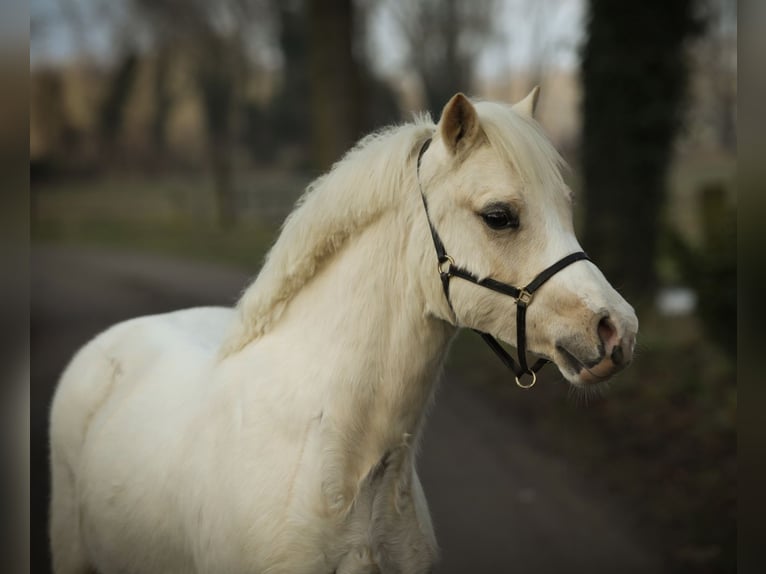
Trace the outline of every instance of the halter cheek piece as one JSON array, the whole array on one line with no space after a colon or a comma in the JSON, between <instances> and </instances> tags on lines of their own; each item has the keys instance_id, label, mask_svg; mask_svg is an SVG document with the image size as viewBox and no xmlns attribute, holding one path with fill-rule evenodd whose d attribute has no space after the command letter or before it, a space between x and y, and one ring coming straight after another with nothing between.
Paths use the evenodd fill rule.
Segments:
<instances>
[{"instance_id":1,"label":"halter cheek piece","mask_svg":"<svg viewBox=\"0 0 766 574\"><path fill-rule=\"evenodd\" d=\"M576 252L564 257L542 271L529 283L521 289L488 277L481 279L466 269L459 267L448 253L431 220L426 199L421 186L419 174L422 157L432 142L430 137L424 143L420 149L417 160L417 178L421 196L438 260L438 269L444 293L450 309L454 313L449 294L450 281L453 276L508 296L514 298L517 308L517 341L518 365L512 357L498 342L494 337L487 333L475 330L508 368L514 372L517 385L522 388L531 388L536 382L536 374L549 360L540 357L530 368L526 360L526 312L535 292L555 274L575 262L582 260L590 260L585 252ZM522 383L523 375L531 375L532 379L528 384Z\"/></svg>"}]
</instances>

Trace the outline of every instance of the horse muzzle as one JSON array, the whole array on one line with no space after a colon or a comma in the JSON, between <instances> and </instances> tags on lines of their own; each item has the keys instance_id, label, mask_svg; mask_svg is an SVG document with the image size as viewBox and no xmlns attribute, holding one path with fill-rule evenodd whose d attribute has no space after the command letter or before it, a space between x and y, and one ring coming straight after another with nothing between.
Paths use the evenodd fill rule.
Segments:
<instances>
[{"instance_id":1,"label":"horse muzzle","mask_svg":"<svg viewBox=\"0 0 766 574\"><path fill-rule=\"evenodd\" d=\"M559 341L556 345L557 363L565 371L568 379L576 384L591 384L605 381L630 364L632 360L635 344L637 328L624 326L620 327L610 316L600 318L596 328L596 337L597 345L595 354L592 345L585 345L582 338L570 338Z\"/></svg>"}]
</instances>

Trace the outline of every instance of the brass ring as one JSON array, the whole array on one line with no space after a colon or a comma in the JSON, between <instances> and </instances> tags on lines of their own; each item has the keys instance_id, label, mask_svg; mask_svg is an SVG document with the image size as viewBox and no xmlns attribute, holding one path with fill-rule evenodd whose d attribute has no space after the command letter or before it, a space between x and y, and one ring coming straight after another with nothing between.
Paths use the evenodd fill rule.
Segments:
<instances>
[{"instance_id":1,"label":"brass ring","mask_svg":"<svg viewBox=\"0 0 766 574\"><path fill-rule=\"evenodd\" d=\"M517 386L523 389L528 389L534 386L536 382L536 373L533 371L528 371L528 374L531 374L532 378L531 382L530 383L526 385L521 382L518 375L515 378Z\"/></svg>"},{"instance_id":2,"label":"brass ring","mask_svg":"<svg viewBox=\"0 0 766 574\"><path fill-rule=\"evenodd\" d=\"M443 260L439 261L437 265L438 272L442 275L449 274L449 273L454 265L454 261L451 256L445 255ZM449 265L448 266L445 271L443 267L445 263Z\"/></svg>"}]
</instances>

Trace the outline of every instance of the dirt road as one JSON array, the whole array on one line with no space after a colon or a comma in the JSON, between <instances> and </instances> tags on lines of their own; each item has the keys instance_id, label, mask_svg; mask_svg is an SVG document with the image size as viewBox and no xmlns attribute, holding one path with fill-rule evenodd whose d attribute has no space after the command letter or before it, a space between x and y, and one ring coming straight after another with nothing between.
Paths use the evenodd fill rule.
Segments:
<instances>
[{"instance_id":1,"label":"dirt road","mask_svg":"<svg viewBox=\"0 0 766 574\"><path fill-rule=\"evenodd\" d=\"M562 461L528 446L528 430L513 421L500 416L487 397L446 375L426 430L419 467L443 555L437 574L516 572L527 574L590 573L650 574L661 571L656 553L639 544L628 527L627 513L581 478ZM32 572L49 572L45 524L48 490L46 432L47 409L57 377L74 351L96 333L115 322L135 316L199 305L232 304L248 280L246 273L225 267L138 254L79 248L46 247L33 249L31 326L32 372Z\"/></svg>"}]
</instances>

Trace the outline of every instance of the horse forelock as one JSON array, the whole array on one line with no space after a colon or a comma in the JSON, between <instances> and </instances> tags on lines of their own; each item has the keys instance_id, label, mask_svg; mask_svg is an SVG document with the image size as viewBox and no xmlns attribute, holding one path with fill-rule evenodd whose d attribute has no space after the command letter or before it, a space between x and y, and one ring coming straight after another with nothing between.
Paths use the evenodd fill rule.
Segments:
<instances>
[{"instance_id":1,"label":"horse forelock","mask_svg":"<svg viewBox=\"0 0 766 574\"><path fill-rule=\"evenodd\" d=\"M387 128L365 136L328 171L310 184L283 225L279 237L269 252L258 276L245 290L238 303L238 321L223 347L223 355L234 352L266 333L275 324L290 301L317 273L326 261L350 239L364 229L382 213L395 205L401 196L415 187L412 161L420 143L433 132L435 126L428 115L419 115L412 123Z\"/></svg>"},{"instance_id":2,"label":"horse forelock","mask_svg":"<svg viewBox=\"0 0 766 574\"><path fill-rule=\"evenodd\" d=\"M503 159L511 164L519 175L525 186L546 193L566 193L567 188L562 177L562 169L566 167L566 163L547 137L538 122L514 111L510 105L494 102L476 102L475 104L483 130L490 144L500 155Z\"/></svg>"}]
</instances>

